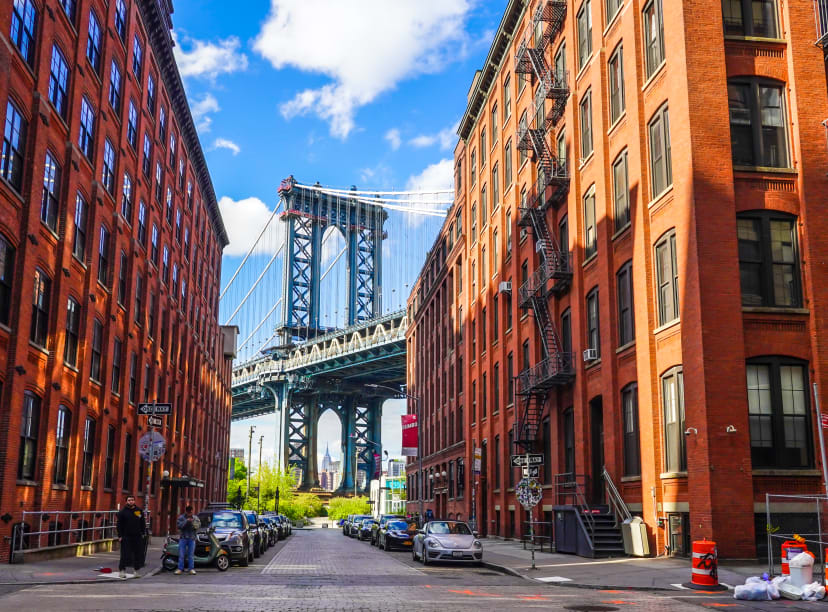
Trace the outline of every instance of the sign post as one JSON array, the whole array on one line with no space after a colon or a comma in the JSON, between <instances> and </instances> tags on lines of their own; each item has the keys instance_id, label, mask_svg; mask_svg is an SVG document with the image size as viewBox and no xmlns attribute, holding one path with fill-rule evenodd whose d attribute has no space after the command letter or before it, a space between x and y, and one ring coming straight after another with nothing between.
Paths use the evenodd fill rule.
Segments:
<instances>
[{"instance_id":1,"label":"sign post","mask_svg":"<svg viewBox=\"0 0 828 612\"><path fill-rule=\"evenodd\" d=\"M539 474L539 465L543 464L543 455L537 454L533 455L527 452L525 455L516 455L512 456L512 466L522 465L523 469L524 477L518 484L517 489L517 496L520 503L529 513L530 522L529 520L532 562L531 569L537 569L535 563L534 521L532 509L539 503L542 496L542 488L536 479L530 476L533 470Z\"/></svg>"},{"instance_id":2,"label":"sign post","mask_svg":"<svg viewBox=\"0 0 828 612\"><path fill-rule=\"evenodd\" d=\"M823 428L825 428L825 422L822 420L826 417L821 414L818 393L818 388L817 383L813 383L813 389L818 427L822 464L824 484L826 491L826 495L828 495L828 466L826 466L826 454Z\"/></svg>"},{"instance_id":3,"label":"sign post","mask_svg":"<svg viewBox=\"0 0 828 612\"><path fill-rule=\"evenodd\" d=\"M155 429L163 424L163 419L157 415L167 415L172 413L172 405L168 403L160 403L156 401L149 403L142 403L138 405L138 414L147 416L148 432L139 441L139 455L148 462L144 501L145 522L148 522L150 498L150 491L152 479L153 464L164 455L166 448L166 442L163 436L157 433Z\"/></svg>"}]
</instances>

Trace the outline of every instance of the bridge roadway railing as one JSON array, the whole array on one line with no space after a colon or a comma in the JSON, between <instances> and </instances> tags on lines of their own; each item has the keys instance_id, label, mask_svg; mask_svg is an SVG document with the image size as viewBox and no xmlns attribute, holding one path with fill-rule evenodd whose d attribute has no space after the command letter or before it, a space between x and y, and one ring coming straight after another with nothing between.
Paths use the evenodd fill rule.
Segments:
<instances>
[{"instance_id":1,"label":"bridge roadway railing","mask_svg":"<svg viewBox=\"0 0 828 612\"><path fill-rule=\"evenodd\" d=\"M235 368L232 383L233 387L254 383L262 379L263 375L284 373L331 359L344 356L368 349L403 340L407 329L408 321L405 311L398 311L354 326L318 337L297 348L285 359L273 359L270 355L246 362Z\"/></svg>"}]
</instances>

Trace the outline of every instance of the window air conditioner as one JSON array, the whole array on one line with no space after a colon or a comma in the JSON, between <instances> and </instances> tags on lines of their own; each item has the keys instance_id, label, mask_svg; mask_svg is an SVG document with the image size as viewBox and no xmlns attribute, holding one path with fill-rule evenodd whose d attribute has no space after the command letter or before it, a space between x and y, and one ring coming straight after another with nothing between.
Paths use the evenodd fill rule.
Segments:
<instances>
[{"instance_id":1,"label":"window air conditioner","mask_svg":"<svg viewBox=\"0 0 828 612\"><path fill-rule=\"evenodd\" d=\"M511 293L512 289L512 285L511 281L505 281L499 283L499 293Z\"/></svg>"},{"instance_id":2,"label":"window air conditioner","mask_svg":"<svg viewBox=\"0 0 828 612\"><path fill-rule=\"evenodd\" d=\"M583 351L583 361L587 362L588 361L592 361L598 359L598 350L594 348L590 348Z\"/></svg>"}]
</instances>

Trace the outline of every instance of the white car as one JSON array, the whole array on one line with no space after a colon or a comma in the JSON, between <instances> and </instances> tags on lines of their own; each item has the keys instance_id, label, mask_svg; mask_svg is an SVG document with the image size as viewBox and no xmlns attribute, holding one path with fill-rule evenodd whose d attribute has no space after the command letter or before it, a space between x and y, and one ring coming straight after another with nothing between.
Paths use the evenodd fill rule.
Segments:
<instances>
[{"instance_id":1,"label":"white car","mask_svg":"<svg viewBox=\"0 0 828 612\"><path fill-rule=\"evenodd\" d=\"M423 529L419 530L414 538L412 550L413 559L422 561L423 565L437 561L475 563L480 564L482 560L482 544L475 533L471 530L467 523L460 521L438 520L426 523Z\"/></svg>"}]
</instances>

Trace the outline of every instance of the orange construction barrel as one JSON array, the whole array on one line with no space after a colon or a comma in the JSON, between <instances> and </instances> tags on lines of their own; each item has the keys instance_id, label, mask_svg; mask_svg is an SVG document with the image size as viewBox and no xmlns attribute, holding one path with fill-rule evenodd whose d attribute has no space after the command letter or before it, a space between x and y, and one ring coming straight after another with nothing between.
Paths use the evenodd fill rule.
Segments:
<instances>
[{"instance_id":1,"label":"orange construction barrel","mask_svg":"<svg viewBox=\"0 0 828 612\"><path fill-rule=\"evenodd\" d=\"M720 585L718 579L718 563L716 542L712 541L703 540L701 541L694 541L692 547L692 567L691 582L684 585L690 588L705 590L726 590L727 587Z\"/></svg>"},{"instance_id":2,"label":"orange construction barrel","mask_svg":"<svg viewBox=\"0 0 828 612\"><path fill-rule=\"evenodd\" d=\"M782 575L790 575L789 562L792 558L801 553L807 551L807 546L804 541L794 540L789 540L782 543L781 548Z\"/></svg>"}]
</instances>

